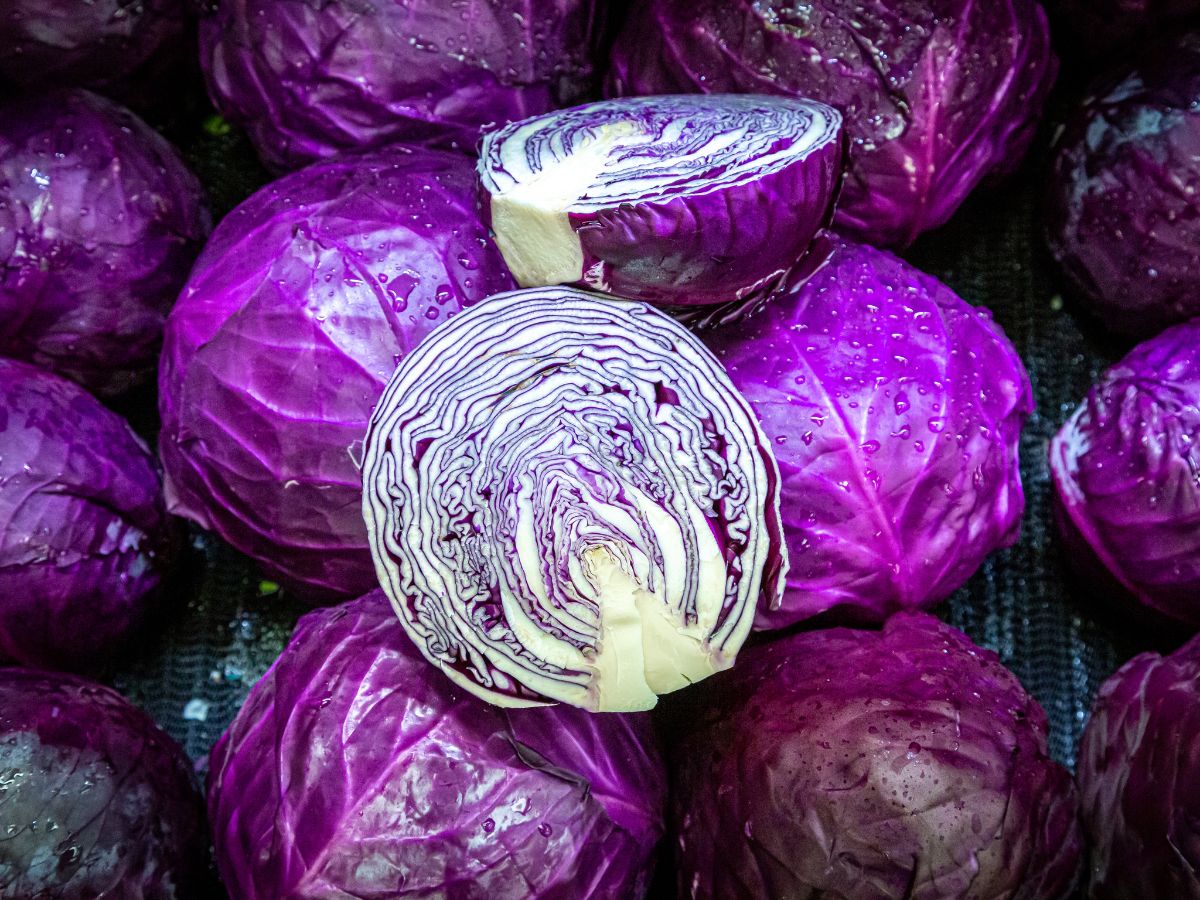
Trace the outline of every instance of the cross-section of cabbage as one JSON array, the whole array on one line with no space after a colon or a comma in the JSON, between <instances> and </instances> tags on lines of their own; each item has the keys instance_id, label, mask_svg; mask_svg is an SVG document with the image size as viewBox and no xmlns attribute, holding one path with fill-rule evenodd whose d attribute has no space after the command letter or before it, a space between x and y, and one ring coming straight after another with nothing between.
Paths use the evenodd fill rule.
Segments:
<instances>
[{"instance_id":1,"label":"cross-section of cabbage","mask_svg":"<svg viewBox=\"0 0 1200 900\"><path fill-rule=\"evenodd\" d=\"M427 657L462 687L499 706L526 706L559 701L598 711L628 711L653 707L658 697L730 666L750 629L758 602L776 603L787 565L778 509L778 470L765 436L717 360L682 327L650 307L560 287L499 294L440 326L407 357L393 376L369 427L364 465L364 511L378 575L408 633Z\"/></svg>"}]
</instances>

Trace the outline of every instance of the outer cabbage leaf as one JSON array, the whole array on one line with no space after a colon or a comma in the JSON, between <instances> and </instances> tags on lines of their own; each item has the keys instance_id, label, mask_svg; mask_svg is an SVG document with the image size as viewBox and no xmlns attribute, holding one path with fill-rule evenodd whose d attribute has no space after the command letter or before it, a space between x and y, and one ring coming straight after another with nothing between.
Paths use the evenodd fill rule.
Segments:
<instances>
[{"instance_id":1,"label":"outer cabbage leaf","mask_svg":"<svg viewBox=\"0 0 1200 900\"><path fill-rule=\"evenodd\" d=\"M1057 494L1060 527L1082 572L1105 587L1116 586L1150 608L1176 619L1200 626L1200 486L1197 482L1200 454L1200 319L1171 328L1141 345L1104 374L1050 444L1050 466Z\"/></svg>"},{"instance_id":2,"label":"outer cabbage leaf","mask_svg":"<svg viewBox=\"0 0 1200 900\"><path fill-rule=\"evenodd\" d=\"M522 286L573 284L626 298L666 304L714 304L744 298L769 288L806 253L815 233L829 222L842 171L841 116L829 106L811 101L765 96L673 96L604 101L524 120L485 135L478 164L485 214L513 275Z\"/></svg>"},{"instance_id":3,"label":"outer cabbage leaf","mask_svg":"<svg viewBox=\"0 0 1200 900\"><path fill-rule=\"evenodd\" d=\"M1044 11L1036 0L997 0L983 4L965 0L872 0L799 2L788 0L647 0L632 13L614 49L608 84L609 95L708 92L769 93L816 98L842 111L850 143L849 166L835 221L838 229L873 243L905 245L921 232L944 223L985 174L1013 169L1025 152L1056 69Z\"/></svg>"},{"instance_id":4,"label":"outer cabbage leaf","mask_svg":"<svg viewBox=\"0 0 1200 900\"><path fill-rule=\"evenodd\" d=\"M1199 637L1168 657L1148 652L1133 659L1102 685L1080 743L1078 769L1084 827L1089 846L1090 896L1096 900L1140 900L1151 897L1200 899L1200 737L1200 641Z\"/></svg>"},{"instance_id":5,"label":"outer cabbage leaf","mask_svg":"<svg viewBox=\"0 0 1200 900\"><path fill-rule=\"evenodd\" d=\"M0 354L36 362L105 395L120 392L149 374L159 351L164 320L211 225L202 189L175 149L133 113L86 91L64 91L12 101L0 108Z\"/></svg>"},{"instance_id":6,"label":"outer cabbage leaf","mask_svg":"<svg viewBox=\"0 0 1200 900\"><path fill-rule=\"evenodd\" d=\"M594 0L373 0L216 0L200 22L201 59L212 99L227 116L245 125L264 162L284 171L348 150L376 148L398 141L426 142L473 152L482 129L579 101L593 82L593 52L602 32L600 5Z\"/></svg>"},{"instance_id":7,"label":"outer cabbage leaf","mask_svg":"<svg viewBox=\"0 0 1200 900\"><path fill-rule=\"evenodd\" d=\"M693 691L696 709L672 753L672 823L677 835L676 865L680 896L726 900L767 897L810 898L859 897L931 900L972 897L1056 900L1070 895L1081 857L1076 794L1069 773L1047 756L1045 713L993 653L978 648L961 633L924 614L899 613L880 632L837 629L796 634L746 651L734 670Z\"/></svg>"},{"instance_id":8,"label":"outer cabbage leaf","mask_svg":"<svg viewBox=\"0 0 1200 900\"><path fill-rule=\"evenodd\" d=\"M285 652L252 691L243 709L212 752L208 799L220 871L230 892L241 899L446 896L467 900L639 897L645 892L657 843L663 834L666 774L646 716L591 715L569 707L506 711L487 704L450 684L411 644L381 592L303 617Z\"/></svg>"},{"instance_id":9,"label":"outer cabbage leaf","mask_svg":"<svg viewBox=\"0 0 1200 900\"><path fill-rule=\"evenodd\" d=\"M1069 280L1094 314L1111 330L1144 338L1200 312L1200 34L1187 34L1170 44L1157 46L1133 66L1097 83L1059 138L1048 197L1046 223L1050 248Z\"/></svg>"},{"instance_id":10,"label":"outer cabbage leaf","mask_svg":"<svg viewBox=\"0 0 1200 900\"><path fill-rule=\"evenodd\" d=\"M1020 428L1033 407L1030 384L1016 351L985 310L970 307L944 285L886 252L836 240L825 264L812 275L787 280L756 312L700 331L755 412L771 443L781 471L781 508L791 567L781 605L759 609L758 628L782 627L830 610L852 620L881 621L898 609L928 607L942 600L974 573L989 552L1016 541L1024 502L1018 466Z\"/></svg>"},{"instance_id":11,"label":"outer cabbage leaf","mask_svg":"<svg viewBox=\"0 0 1200 900\"><path fill-rule=\"evenodd\" d=\"M223 220L199 260L168 322L160 374L161 450L170 511L198 522L262 563L272 574L315 599L351 595L376 586L360 512L362 440L369 416L397 362L437 323L480 298L513 285L475 210L473 169L468 159L448 152L395 148L375 154L323 163L285 177L258 192Z\"/></svg>"},{"instance_id":12,"label":"outer cabbage leaf","mask_svg":"<svg viewBox=\"0 0 1200 900\"><path fill-rule=\"evenodd\" d=\"M685 329L652 307L566 288L541 288L495 295L437 329L396 370L372 417L363 471L363 510L380 581L420 651L458 685L495 704L517 707L559 701L604 712L649 709L659 697L730 666L750 629L758 603L776 599L787 565L778 512L778 470L763 432L715 358Z\"/></svg>"},{"instance_id":13,"label":"outer cabbage leaf","mask_svg":"<svg viewBox=\"0 0 1200 900\"><path fill-rule=\"evenodd\" d=\"M206 896L207 843L201 801L186 755L149 717L106 686L67 676L10 668L0 670L0 868L0 896L8 898L122 898L160 900Z\"/></svg>"},{"instance_id":14,"label":"outer cabbage leaf","mask_svg":"<svg viewBox=\"0 0 1200 900\"><path fill-rule=\"evenodd\" d=\"M0 658L35 666L76 670L95 668L113 656L142 622L170 556L170 530L154 458L124 420L68 381L23 363L0 359Z\"/></svg>"}]
</instances>

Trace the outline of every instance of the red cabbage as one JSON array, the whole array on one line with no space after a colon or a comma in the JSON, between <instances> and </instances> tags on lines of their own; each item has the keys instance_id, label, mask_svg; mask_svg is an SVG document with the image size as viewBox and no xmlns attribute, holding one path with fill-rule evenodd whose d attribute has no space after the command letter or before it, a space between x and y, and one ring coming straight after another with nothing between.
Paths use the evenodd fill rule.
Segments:
<instances>
[{"instance_id":1,"label":"red cabbage","mask_svg":"<svg viewBox=\"0 0 1200 900\"><path fill-rule=\"evenodd\" d=\"M1018 442L1023 421L1033 408L1030 384L1016 350L984 310L971 307L942 284L885 251L837 241L827 261L810 279L789 278L759 310L735 322L701 332L757 415L772 444L781 472L781 508L791 567L781 605L760 610L758 627L781 627L831 610L856 621L880 621L899 609L928 607L944 599L977 569L989 552L1016 541L1024 502L1018 466Z\"/></svg>"},{"instance_id":2,"label":"red cabbage","mask_svg":"<svg viewBox=\"0 0 1200 900\"><path fill-rule=\"evenodd\" d=\"M842 0L643 0L631 14L613 52L608 84L609 96L673 93L763 93L815 98L838 108L845 117L850 146L849 166L835 221L839 229L872 243L907 245L917 234L945 223L982 177L1014 168L1026 150L1056 69L1045 14L1037 0L893 0L887 4Z\"/></svg>"},{"instance_id":3,"label":"red cabbage","mask_svg":"<svg viewBox=\"0 0 1200 900\"><path fill-rule=\"evenodd\" d=\"M841 115L825 104L784 98L725 95L651 97L596 103L514 123L484 137L479 164L484 210L515 279L524 286L575 284L627 298L666 303L723 303L766 289L803 256L819 227L827 225L842 169Z\"/></svg>"},{"instance_id":4,"label":"red cabbage","mask_svg":"<svg viewBox=\"0 0 1200 900\"><path fill-rule=\"evenodd\" d=\"M1057 900L1071 895L1081 856L1076 794L1069 773L1047 756L1047 716L994 654L976 647L961 633L924 614L899 613L880 632L839 629L801 633L746 651L736 668L706 684L672 754L672 813L680 898L893 898L897 900L956 900L970 897Z\"/></svg>"},{"instance_id":5,"label":"red cabbage","mask_svg":"<svg viewBox=\"0 0 1200 900\"><path fill-rule=\"evenodd\" d=\"M222 221L207 246L168 321L159 384L163 429L160 441L170 510L216 532L238 549L263 563L273 575L314 599L353 595L376 586L360 511L361 481L357 464L368 419L394 366L436 323L482 297L513 285L475 210L473 167L467 158L443 151L397 149L319 164L283 178L258 192Z\"/></svg>"},{"instance_id":6,"label":"red cabbage","mask_svg":"<svg viewBox=\"0 0 1200 900\"><path fill-rule=\"evenodd\" d=\"M365 516L379 579L420 651L464 689L501 706L526 706L558 700L594 710L648 709L663 695L730 666L749 631L758 602L774 602L787 565L778 516L778 471L763 433L717 361L682 326L648 306L564 288L541 288L493 296L438 328L399 366L372 417L363 472Z\"/></svg>"},{"instance_id":7,"label":"red cabbage","mask_svg":"<svg viewBox=\"0 0 1200 900\"><path fill-rule=\"evenodd\" d=\"M170 556L171 535L154 458L124 420L70 382L23 363L0 359L0 658L34 666L80 670L96 668L113 657L144 620Z\"/></svg>"},{"instance_id":8,"label":"red cabbage","mask_svg":"<svg viewBox=\"0 0 1200 900\"><path fill-rule=\"evenodd\" d=\"M472 900L548 900L552 898L638 898L644 893L664 826L666 773L646 716L593 715L568 707L504 711L459 690L427 663L405 635L383 595L378 591L342 606L304 616L284 653L258 684L211 756L208 802L220 871L228 889L241 900L353 897L423 898L436 896Z\"/></svg>"}]
</instances>

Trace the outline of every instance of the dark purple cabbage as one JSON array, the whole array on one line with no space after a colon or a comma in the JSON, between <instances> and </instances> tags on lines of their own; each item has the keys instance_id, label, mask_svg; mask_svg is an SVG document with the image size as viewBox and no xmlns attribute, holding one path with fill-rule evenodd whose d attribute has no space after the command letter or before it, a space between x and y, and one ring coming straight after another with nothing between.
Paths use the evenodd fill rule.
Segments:
<instances>
[{"instance_id":1,"label":"dark purple cabbage","mask_svg":"<svg viewBox=\"0 0 1200 900\"><path fill-rule=\"evenodd\" d=\"M1050 467L1057 494L1058 522L1070 550L1069 560L1101 588L1124 593L1157 612L1192 625L1200 625L1200 411L1200 318L1171 328L1139 346L1102 376L1050 444Z\"/></svg>"},{"instance_id":2,"label":"dark purple cabbage","mask_svg":"<svg viewBox=\"0 0 1200 900\"><path fill-rule=\"evenodd\" d=\"M781 510L790 566L781 606L759 609L757 628L781 627L830 611L855 621L881 621L897 610L929 607L941 601L973 574L991 551L1016 542L1024 501L1017 458L1021 426L1033 407L1031 389L1020 357L986 310L969 306L942 283L883 250L837 241L827 261L812 277L787 280L758 310L736 322L700 331L754 410L771 443L781 474Z\"/></svg>"},{"instance_id":3,"label":"dark purple cabbage","mask_svg":"<svg viewBox=\"0 0 1200 900\"><path fill-rule=\"evenodd\" d=\"M452 897L461 900L538 900L542 898L637 898L645 892L663 824L667 776L646 715L590 714L570 707L508 710L492 706L457 688L422 656L406 635L382 592L302 618L288 647L256 687L211 756L208 801L220 872L230 892L241 900L347 897Z\"/></svg>"},{"instance_id":4,"label":"dark purple cabbage","mask_svg":"<svg viewBox=\"0 0 1200 900\"><path fill-rule=\"evenodd\" d=\"M976 647L960 632L925 614L902 613L892 618L881 633L840 629L801 633L744 652L736 668L693 690L706 693L672 753L672 823L676 833L676 871L680 898L840 898L1060 900L1070 895L1081 857L1076 794L1069 773L1047 756L1045 713L993 653Z\"/></svg>"},{"instance_id":5,"label":"dark purple cabbage","mask_svg":"<svg viewBox=\"0 0 1200 900\"><path fill-rule=\"evenodd\" d=\"M263 564L274 576L317 599L358 594L377 585L361 513L361 477L357 465L371 412L395 366L434 325L481 298L512 287L512 281L476 212L473 164L466 157L446 152L396 148L377 154L322 163L280 179L252 196L223 220L200 258L167 324L160 374L161 451L170 511L199 523Z\"/></svg>"},{"instance_id":6,"label":"dark purple cabbage","mask_svg":"<svg viewBox=\"0 0 1200 900\"><path fill-rule=\"evenodd\" d=\"M262 159L275 170L292 169L346 150L375 148L398 141L429 143L471 152L484 129L582 100L594 78L593 52L601 34L602 5L595 0L390 0L335 2L327 0L213 0L200 22L201 60L213 101L229 118L245 125Z\"/></svg>"},{"instance_id":7,"label":"dark purple cabbage","mask_svg":"<svg viewBox=\"0 0 1200 900\"><path fill-rule=\"evenodd\" d=\"M1050 247L1072 287L1109 330L1145 338L1166 326L1200 314L1200 33L1192 33L1147 52L1137 64L1097 83L1058 139L1047 203L1046 226Z\"/></svg>"},{"instance_id":8,"label":"dark purple cabbage","mask_svg":"<svg viewBox=\"0 0 1200 900\"><path fill-rule=\"evenodd\" d=\"M1082 737L1078 758L1078 775L1084 828L1089 847L1090 897L1096 900L1145 900L1149 898L1200 899L1200 637L1170 655L1144 653L1134 658L1103 684Z\"/></svg>"},{"instance_id":9,"label":"dark purple cabbage","mask_svg":"<svg viewBox=\"0 0 1200 900\"><path fill-rule=\"evenodd\" d=\"M201 798L184 751L145 714L109 688L74 677L12 668L0 669L0 896L7 898L129 898L133 900L171 900L206 896L207 846Z\"/></svg>"},{"instance_id":10,"label":"dark purple cabbage","mask_svg":"<svg viewBox=\"0 0 1200 900\"><path fill-rule=\"evenodd\" d=\"M166 57L177 55L183 50L187 0L5 0L0 6L0 81L7 80L27 90L59 86L132 87L134 76L151 74L149 67Z\"/></svg>"},{"instance_id":11,"label":"dark purple cabbage","mask_svg":"<svg viewBox=\"0 0 1200 900\"><path fill-rule=\"evenodd\" d=\"M174 148L133 113L96 95L78 89L22 98L0 107L0 355L29 360L80 382L99 394L117 394L148 375L158 354L164 320L211 225L202 190Z\"/></svg>"},{"instance_id":12,"label":"dark purple cabbage","mask_svg":"<svg viewBox=\"0 0 1200 900\"><path fill-rule=\"evenodd\" d=\"M922 232L943 224L984 176L1013 170L1026 150L1056 70L1044 11L1036 0L894 0L885 4L854 0L643 0L630 16L614 48L607 89L610 96L674 93L767 93L813 98L841 110L850 142L849 167L834 223L838 229L874 244L906 245Z\"/></svg>"},{"instance_id":13,"label":"dark purple cabbage","mask_svg":"<svg viewBox=\"0 0 1200 900\"><path fill-rule=\"evenodd\" d=\"M112 658L143 621L169 559L171 528L165 512L157 467L148 449L123 420L71 382L23 363L0 359L0 658L40 667L92 670Z\"/></svg>"}]
</instances>

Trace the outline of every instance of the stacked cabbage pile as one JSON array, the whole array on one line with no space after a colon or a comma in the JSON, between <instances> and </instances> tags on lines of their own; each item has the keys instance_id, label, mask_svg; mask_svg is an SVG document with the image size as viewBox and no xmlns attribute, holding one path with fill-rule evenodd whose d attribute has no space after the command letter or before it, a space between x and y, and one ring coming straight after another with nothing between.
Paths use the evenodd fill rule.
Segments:
<instances>
[{"instance_id":1,"label":"stacked cabbage pile","mask_svg":"<svg viewBox=\"0 0 1200 900\"><path fill-rule=\"evenodd\" d=\"M54 4L0 9L0 74L13 83L68 85L0 106L0 661L0 807L0 896L186 897L208 889L198 794L179 748L116 694L87 680L18 666L101 673L171 607L170 566L182 549L175 515L216 534L314 605L210 755L207 800L219 876L234 897L643 897L662 855L683 897L1067 898L1085 855L1074 780L1048 753L1046 715L994 655L926 613L967 581L990 553L1017 541L1024 504L1017 451L1033 392L1017 350L990 315L888 251L947 221L975 185L1017 166L1057 70L1044 13L1034 0L868 4L648 0L624 16L606 2L218 0L200 11L199 52L211 99L280 175L211 227L201 187L175 149L133 113L78 86L125 91L180 42L185 9L162 0L73 20ZM1051 448L1065 530L1090 568L1166 615L1196 623L1195 325L1182 325L1137 349L1098 385ZM1148 329L1191 312L1187 267L1162 268L1159 294L1134 295L1116 238L1092 239L1112 178L1151 207L1148 239L1177 248L1192 222L1151 190L1127 152L1185 153L1192 116L1147 66L1093 105L1128 110L1067 133L1055 170L1073 196L1050 220L1055 251L1116 325ZM1098 892L1152 885L1194 896L1177 858L1125 875L1110 860L1180 826L1142 735L1194 714L1190 650L1170 660L1138 658L1105 693L1081 770ZM146 387L157 358L158 455L101 400ZM1190 778L1190 757L1164 768Z\"/></svg>"}]
</instances>

